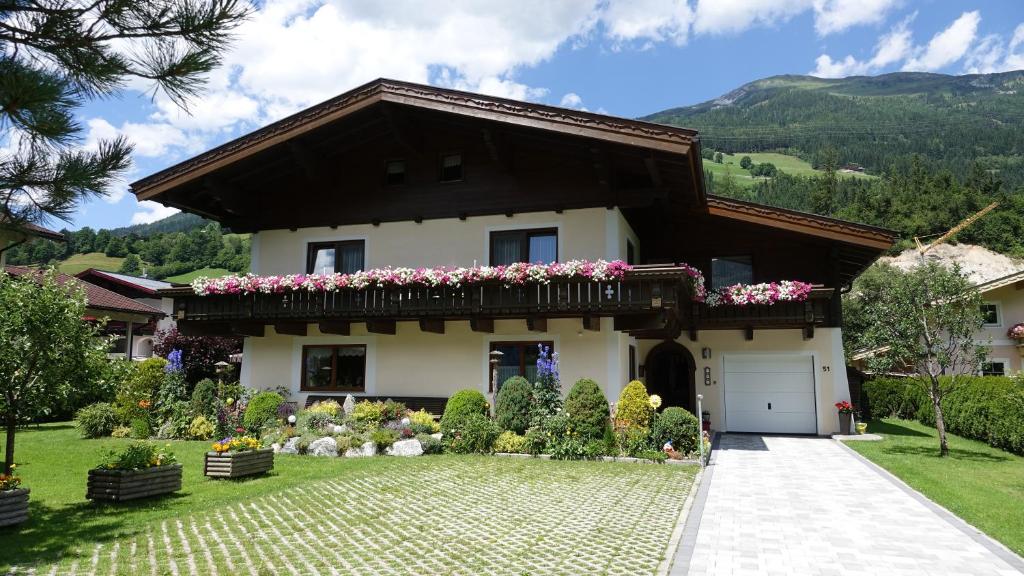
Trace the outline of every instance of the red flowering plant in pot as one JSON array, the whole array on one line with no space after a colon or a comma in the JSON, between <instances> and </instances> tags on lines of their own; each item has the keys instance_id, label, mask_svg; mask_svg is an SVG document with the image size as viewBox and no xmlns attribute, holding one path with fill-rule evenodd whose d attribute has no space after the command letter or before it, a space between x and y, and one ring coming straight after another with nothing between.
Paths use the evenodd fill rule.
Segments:
<instances>
[{"instance_id":1,"label":"red flowering plant in pot","mask_svg":"<svg viewBox=\"0 0 1024 576\"><path fill-rule=\"evenodd\" d=\"M834 404L839 413L840 427L840 434L845 435L850 435L851 431L851 424L852 416L855 411L853 407L849 401L844 400Z\"/></svg>"},{"instance_id":2,"label":"red flowering plant in pot","mask_svg":"<svg viewBox=\"0 0 1024 576\"><path fill-rule=\"evenodd\" d=\"M1017 323L1010 327L1007 332L1007 336L1016 340L1020 344L1024 344L1024 323Z\"/></svg>"}]
</instances>

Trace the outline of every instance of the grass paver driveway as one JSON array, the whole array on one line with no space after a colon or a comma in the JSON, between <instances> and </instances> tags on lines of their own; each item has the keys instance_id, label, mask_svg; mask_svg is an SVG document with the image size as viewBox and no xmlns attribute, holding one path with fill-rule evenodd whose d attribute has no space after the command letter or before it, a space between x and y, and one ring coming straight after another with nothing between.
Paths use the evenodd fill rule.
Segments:
<instances>
[{"instance_id":1,"label":"grass paver driveway","mask_svg":"<svg viewBox=\"0 0 1024 576\"><path fill-rule=\"evenodd\" d=\"M695 467L594 462L566 462L474 456L383 457L356 459L278 456L273 474L247 481L215 481L202 478L201 455L208 443L172 443L186 470L182 492L167 498L122 505L96 505L84 501L86 471L118 440L88 441L75 438L72 430L53 427L19 436L19 470L32 490L33 518L19 530L0 532L0 574L12 565L41 574L568 574L653 574L664 558L695 473Z\"/></svg>"}]
</instances>

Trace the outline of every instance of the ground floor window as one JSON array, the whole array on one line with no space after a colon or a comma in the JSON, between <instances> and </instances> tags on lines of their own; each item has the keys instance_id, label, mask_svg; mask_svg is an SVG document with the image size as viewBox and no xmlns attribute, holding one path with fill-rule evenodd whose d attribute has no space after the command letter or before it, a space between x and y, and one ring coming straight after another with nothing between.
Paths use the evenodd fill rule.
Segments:
<instances>
[{"instance_id":1,"label":"ground floor window","mask_svg":"<svg viewBox=\"0 0 1024 576\"><path fill-rule=\"evenodd\" d=\"M497 368L497 378L498 388L507 379L514 376L522 376L531 381L535 381L537 374L537 361L539 354L538 346L542 345L550 348L554 352L553 341L517 341L515 342L492 342L490 348L491 352L497 351L502 353ZM494 383L489 382L489 392L495 392Z\"/></svg>"},{"instance_id":2,"label":"ground floor window","mask_svg":"<svg viewBox=\"0 0 1024 576\"><path fill-rule=\"evenodd\" d=\"M303 351L301 391L328 391L365 392L366 345L324 345L304 346Z\"/></svg>"},{"instance_id":3,"label":"ground floor window","mask_svg":"<svg viewBox=\"0 0 1024 576\"><path fill-rule=\"evenodd\" d=\"M1007 367L1005 362L1001 360L993 360L982 363L981 372L983 376L1005 376L1007 372Z\"/></svg>"}]
</instances>

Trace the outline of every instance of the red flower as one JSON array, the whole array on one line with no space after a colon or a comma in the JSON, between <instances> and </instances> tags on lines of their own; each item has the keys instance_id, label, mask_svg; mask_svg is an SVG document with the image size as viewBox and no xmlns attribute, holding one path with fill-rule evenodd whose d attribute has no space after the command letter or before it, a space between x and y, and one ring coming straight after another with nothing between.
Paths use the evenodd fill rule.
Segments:
<instances>
[{"instance_id":1,"label":"red flower","mask_svg":"<svg viewBox=\"0 0 1024 576\"><path fill-rule=\"evenodd\" d=\"M242 427L236 427L235 431L238 433L242 433L244 432L244 428Z\"/></svg>"}]
</instances>

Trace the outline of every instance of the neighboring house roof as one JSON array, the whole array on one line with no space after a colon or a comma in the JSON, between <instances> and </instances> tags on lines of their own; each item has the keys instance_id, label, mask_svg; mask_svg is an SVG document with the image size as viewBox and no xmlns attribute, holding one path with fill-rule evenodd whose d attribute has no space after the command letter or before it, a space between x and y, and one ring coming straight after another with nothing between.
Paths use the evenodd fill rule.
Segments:
<instances>
[{"instance_id":1,"label":"neighboring house roof","mask_svg":"<svg viewBox=\"0 0 1024 576\"><path fill-rule=\"evenodd\" d=\"M55 276L56 281L62 285L69 282L79 285L85 290L87 301L87 307L91 309L139 314L160 317L165 316L164 312L158 309L96 285L63 273L57 272ZM37 277L43 273L40 269L21 266L7 266L3 269L8 273L17 276L29 275Z\"/></svg>"},{"instance_id":2,"label":"neighboring house roof","mask_svg":"<svg viewBox=\"0 0 1024 576\"><path fill-rule=\"evenodd\" d=\"M16 232L24 233L29 236L34 236L62 242L66 240L63 234L32 223L21 223L16 226L9 224L9 218L4 215L0 215L0 227L12 226L6 229Z\"/></svg>"},{"instance_id":3,"label":"neighboring house roof","mask_svg":"<svg viewBox=\"0 0 1024 576\"><path fill-rule=\"evenodd\" d=\"M981 293L988 292L1024 281L1024 269L1016 272L985 282L976 285L976 289Z\"/></svg>"},{"instance_id":4,"label":"neighboring house roof","mask_svg":"<svg viewBox=\"0 0 1024 576\"><path fill-rule=\"evenodd\" d=\"M86 281L95 278L126 286L140 291L158 298L157 290L181 286L184 284L167 282L154 279L134 276L91 268L74 275L78 278Z\"/></svg>"}]
</instances>

